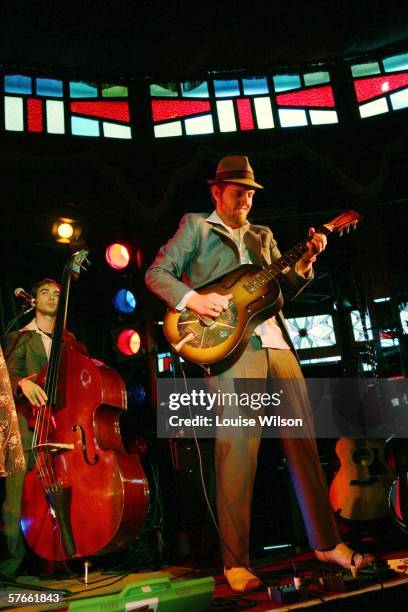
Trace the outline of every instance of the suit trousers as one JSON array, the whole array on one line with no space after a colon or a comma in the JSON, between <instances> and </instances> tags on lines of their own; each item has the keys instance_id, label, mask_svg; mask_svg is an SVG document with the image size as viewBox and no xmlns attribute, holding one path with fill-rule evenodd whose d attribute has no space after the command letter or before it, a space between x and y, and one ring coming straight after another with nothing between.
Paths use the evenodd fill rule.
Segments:
<instances>
[{"instance_id":1,"label":"suit trousers","mask_svg":"<svg viewBox=\"0 0 408 612\"><path fill-rule=\"evenodd\" d=\"M301 510L311 548L321 550L328 550L336 546L340 539L334 515L330 503L326 479L321 467L313 431L313 419L305 382L297 359L291 350L260 348L260 340L253 336L243 355L228 371L209 379L209 387L213 389L221 385L223 390L234 391L234 379L258 379L256 384L258 392L279 391L286 380L291 382L285 385L286 400L290 403L293 413L302 418L305 437L292 438L280 437L292 481ZM246 428L240 433L234 429L233 436L229 428L218 428L215 446L215 460L217 484L216 489L217 510L221 536L221 547L224 565L230 567L249 564L249 539L252 496L257 464L257 458L262 432L260 428ZM218 409L224 418L237 416L237 408L223 407Z\"/></svg>"}]
</instances>

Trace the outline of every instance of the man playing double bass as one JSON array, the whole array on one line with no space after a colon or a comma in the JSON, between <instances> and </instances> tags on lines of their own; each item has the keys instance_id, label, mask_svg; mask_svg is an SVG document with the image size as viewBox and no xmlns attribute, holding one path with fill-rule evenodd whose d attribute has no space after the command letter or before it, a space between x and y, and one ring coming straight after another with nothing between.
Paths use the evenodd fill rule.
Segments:
<instances>
[{"instance_id":1,"label":"man playing double bass","mask_svg":"<svg viewBox=\"0 0 408 612\"><path fill-rule=\"evenodd\" d=\"M52 279L46 278L33 285L32 294L35 299L35 315L31 322L18 331L11 332L8 336L5 356L10 378L13 394L17 404L18 420L26 461L26 466L29 470L33 465L30 451L32 443L33 433L28 424L28 413L33 407L40 408L46 404L47 397L43 388L36 383L36 379L47 365L50 354L60 291L60 286ZM20 525L21 513L21 505L25 471L20 471L9 475L6 480L5 488L6 490L5 499L2 509L3 532L8 557L0 563L0 574L8 578L15 577L23 561L26 550Z\"/></svg>"}]
</instances>

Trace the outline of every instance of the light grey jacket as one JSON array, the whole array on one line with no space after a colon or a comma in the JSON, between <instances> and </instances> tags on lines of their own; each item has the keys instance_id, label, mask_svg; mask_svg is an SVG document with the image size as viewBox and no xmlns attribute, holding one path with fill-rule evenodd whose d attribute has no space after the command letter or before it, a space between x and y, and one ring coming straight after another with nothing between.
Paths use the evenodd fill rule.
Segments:
<instances>
[{"instance_id":1,"label":"light grey jacket","mask_svg":"<svg viewBox=\"0 0 408 612\"><path fill-rule=\"evenodd\" d=\"M175 234L159 251L155 259L146 272L146 286L170 307L174 308L191 288L197 288L228 273L240 265L240 256L238 246L223 225L208 221L209 213L187 213L182 218ZM265 267L281 256L272 233L268 227L259 225L251 225L243 237L253 263L261 267ZM296 273L292 267L280 285L285 300L293 299L313 278L313 273L307 279ZM285 337L288 341L288 334L285 327L282 313L278 313L277 318L281 323L285 332Z\"/></svg>"}]
</instances>

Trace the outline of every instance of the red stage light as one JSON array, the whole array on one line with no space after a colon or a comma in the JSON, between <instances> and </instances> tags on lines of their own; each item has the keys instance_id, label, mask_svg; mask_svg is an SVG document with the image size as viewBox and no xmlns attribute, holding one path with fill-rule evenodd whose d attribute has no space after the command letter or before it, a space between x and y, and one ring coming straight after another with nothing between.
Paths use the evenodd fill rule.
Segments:
<instances>
[{"instance_id":1,"label":"red stage light","mask_svg":"<svg viewBox=\"0 0 408 612\"><path fill-rule=\"evenodd\" d=\"M140 349L141 345L141 339L139 334L136 330L132 329L123 329L117 339L116 344L119 351L123 354L129 356L136 355Z\"/></svg>"},{"instance_id":2,"label":"red stage light","mask_svg":"<svg viewBox=\"0 0 408 612\"><path fill-rule=\"evenodd\" d=\"M117 243L108 246L106 250L105 257L108 265L114 269L121 269L125 268L128 264L130 259L129 251L124 245Z\"/></svg>"}]
</instances>

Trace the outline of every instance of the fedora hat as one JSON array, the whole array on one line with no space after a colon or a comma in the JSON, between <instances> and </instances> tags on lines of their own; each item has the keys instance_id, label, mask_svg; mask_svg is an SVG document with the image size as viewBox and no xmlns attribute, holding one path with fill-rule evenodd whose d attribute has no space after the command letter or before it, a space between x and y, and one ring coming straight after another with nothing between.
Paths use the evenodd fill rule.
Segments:
<instances>
[{"instance_id":1,"label":"fedora hat","mask_svg":"<svg viewBox=\"0 0 408 612\"><path fill-rule=\"evenodd\" d=\"M223 157L219 162L216 171L216 175L214 179L209 179L206 181L210 184L221 182L231 182L241 184L252 187L255 189L263 189L263 186L255 182L254 172L246 156L232 155Z\"/></svg>"}]
</instances>

